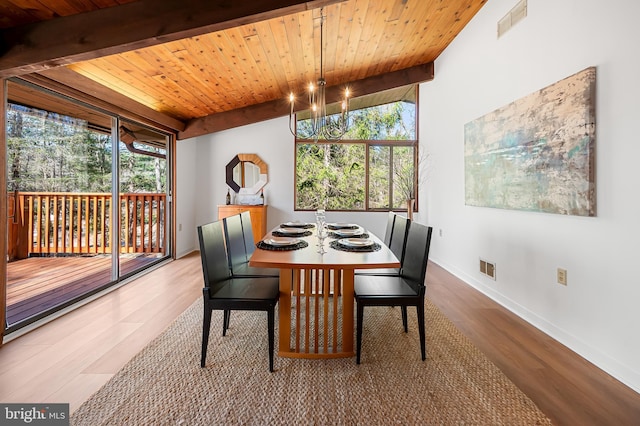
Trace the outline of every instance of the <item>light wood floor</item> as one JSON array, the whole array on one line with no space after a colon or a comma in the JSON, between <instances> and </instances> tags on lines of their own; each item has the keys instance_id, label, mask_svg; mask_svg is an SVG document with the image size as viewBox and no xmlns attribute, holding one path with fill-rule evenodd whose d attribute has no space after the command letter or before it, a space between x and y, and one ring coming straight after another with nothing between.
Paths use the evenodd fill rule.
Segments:
<instances>
[{"instance_id":1,"label":"light wood floor","mask_svg":"<svg viewBox=\"0 0 640 426\"><path fill-rule=\"evenodd\" d=\"M192 303L201 297L202 277L199 255L195 253L171 263L83 307L4 345L0 350L0 402L70 402L72 412ZM558 425L637 425L640 421L640 395L620 383L432 263L427 273L428 297L518 386Z\"/></svg>"}]
</instances>

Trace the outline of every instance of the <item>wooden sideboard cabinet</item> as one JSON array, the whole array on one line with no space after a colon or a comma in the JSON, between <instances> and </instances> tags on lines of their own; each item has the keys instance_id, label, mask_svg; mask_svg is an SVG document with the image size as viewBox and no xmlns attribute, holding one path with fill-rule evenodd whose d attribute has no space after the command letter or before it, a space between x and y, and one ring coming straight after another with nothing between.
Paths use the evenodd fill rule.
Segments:
<instances>
[{"instance_id":1,"label":"wooden sideboard cabinet","mask_svg":"<svg viewBox=\"0 0 640 426\"><path fill-rule=\"evenodd\" d=\"M267 205L218 205L218 220L247 211L251 212L250 213L252 226L254 241L256 243L267 233L266 229L267 223Z\"/></svg>"}]
</instances>

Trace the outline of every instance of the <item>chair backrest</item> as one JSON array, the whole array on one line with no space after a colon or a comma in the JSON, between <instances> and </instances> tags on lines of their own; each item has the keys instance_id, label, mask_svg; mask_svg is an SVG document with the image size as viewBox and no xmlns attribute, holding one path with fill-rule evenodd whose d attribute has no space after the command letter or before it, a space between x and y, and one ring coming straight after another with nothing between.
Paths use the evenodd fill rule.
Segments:
<instances>
[{"instance_id":1,"label":"chair backrest","mask_svg":"<svg viewBox=\"0 0 640 426\"><path fill-rule=\"evenodd\" d=\"M245 211L240 214L241 218L242 227L245 246L247 261L255 250L255 245L254 240L251 220L251 216L249 211Z\"/></svg>"},{"instance_id":2,"label":"chair backrest","mask_svg":"<svg viewBox=\"0 0 640 426\"><path fill-rule=\"evenodd\" d=\"M404 217L396 214L394 221L393 229L389 245L390 249L398 259L402 265L403 264L407 237L407 234L409 230L411 221Z\"/></svg>"},{"instance_id":3,"label":"chair backrest","mask_svg":"<svg viewBox=\"0 0 640 426\"><path fill-rule=\"evenodd\" d=\"M224 241L224 233L222 224L219 220L208 224L197 227L205 286L210 288L211 293L215 292L220 283L230 277L230 273Z\"/></svg>"},{"instance_id":4,"label":"chair backrest","mask_svg":"<svg viewBox=\"0 0 640 426\"><path fill-rule=\"evenodd\" d=\"M419 290L423 292L424 290L430 245L432 233L432 227L413 222L409 229L407 240L404 262L401 272L402 277L420 287Z\"/></svg>"},{"instance_id":5,"label":"chair backrest","mask_svg":"<svg viewBox=\"0 0 640 426\"><path fill-rule=\"evenodd\" d=\"M224 233L227 249L229 261L229 265L232 269L234 265L239 265L248 261L246 253L245 243L242 226L241 216L238 214L223 219L224 227Z\"/></svg>"},{"instance_id":6,"label":"chair backrest","mask_svg":"<svg viewBox=\"0 0 640 426\"><path fill-rule=\"evenodd\" d=\"M384 238L384 242L388 247L390 244L394 225L395 217L397 216L394 212L390 211L388 213L388 217Z\"/></svg>"}]
</instances>

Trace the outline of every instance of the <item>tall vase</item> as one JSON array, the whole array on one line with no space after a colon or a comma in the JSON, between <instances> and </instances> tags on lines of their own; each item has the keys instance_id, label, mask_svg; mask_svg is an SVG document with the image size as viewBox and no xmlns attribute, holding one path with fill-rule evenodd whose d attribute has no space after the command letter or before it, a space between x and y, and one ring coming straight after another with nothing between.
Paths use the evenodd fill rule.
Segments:
<instances>
[{"instance_id":1,"label":"tall vase","mask_svg":"<svg viewBox=\"0 0 640 426\"><path fill-rule=\"evenodd\" d=\"M407 217L409 220L413 220L414 202L416 201L413 199L408 199L406 200L407 206Z\"/></svg>"}]
</instances>

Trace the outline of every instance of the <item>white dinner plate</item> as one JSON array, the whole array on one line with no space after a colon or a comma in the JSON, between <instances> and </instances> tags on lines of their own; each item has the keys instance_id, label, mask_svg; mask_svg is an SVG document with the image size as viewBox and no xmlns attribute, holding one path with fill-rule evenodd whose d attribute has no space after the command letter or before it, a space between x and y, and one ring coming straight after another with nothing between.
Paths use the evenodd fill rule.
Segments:
<instances>
[{"instance_id":1,"label":"white dinner plate","mask_svg":"<svg viewBox=\"0 0 640 426\"><path fill-rule=\"evenodd\" d=\"M303 228L278 228L277 231L278 232L283 234L298 235L304 234L307 231Z\"/></svg>"},{"instance_id":2,"label":"white dinner plate","mask_svg":"<svg viewBox=\"0 0 640 426\"><path fill-rule=\"evenodd\" d=\"M308 225L307 223L301 222L293 221L291 222L287 222L283 224L284 226L289 227L303 227Z\"/></svg>"},{"instance_id":3,"label":"white dinner plate","mask_svg":"<svg viewBox=\"0 0 640 426\"><path fill-rule=\"evenodd\" d=\"M358 229L338 229L333 232L339 236L345 237L360 235L364 233L364 229L359 227Z\"/></svg>"},{"instance_id":4,"label":"white dinner plate","mask_svg":"<svg viewBox=\"0 0 640 426\"><path fill-rule=\"evenodd\" d=\"M266 243L273 246L288 246L297 244L300 240L296 238L289 238L285 237L281 238L277 238L273 237L275 238L269 238L263 241Z\"/></svg>"},{"instance_id":5,"label":"white dinner plate","mask_svg":"<svg viewBox=\"0 0 640 426\"><path fill-rule=\"evenodd\" d=\"M327 225L336 229L347 229L356 227L359 225L352 223L331 223Z\"/></svg>"},{"instance_id":6,"label":"white dinner plate","mask_svg":"<svg viewBox=\"0 0 640 426\"><path fill-rule=\"evenodd\" d=\"M369 239L353 238L347 238L339 240L338 240L341 245L349 247L368 247L373 245L374 243L373 241Z\"/></svg>"}]
</instances>

